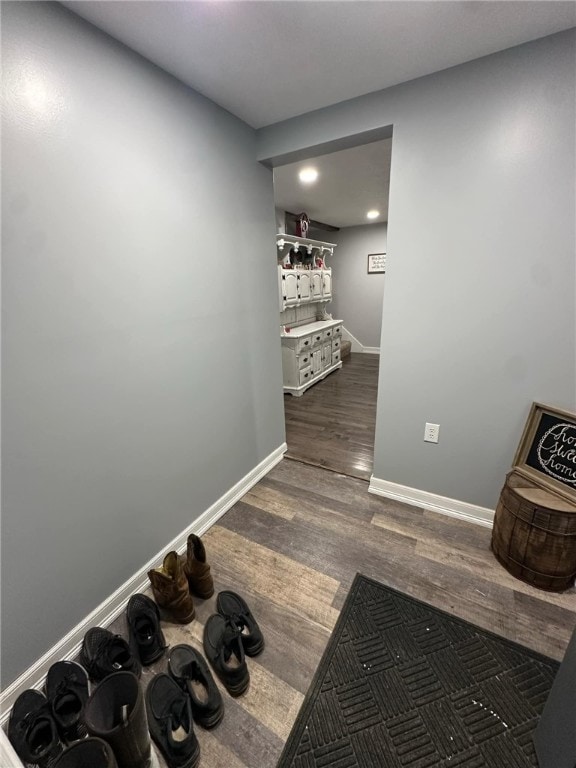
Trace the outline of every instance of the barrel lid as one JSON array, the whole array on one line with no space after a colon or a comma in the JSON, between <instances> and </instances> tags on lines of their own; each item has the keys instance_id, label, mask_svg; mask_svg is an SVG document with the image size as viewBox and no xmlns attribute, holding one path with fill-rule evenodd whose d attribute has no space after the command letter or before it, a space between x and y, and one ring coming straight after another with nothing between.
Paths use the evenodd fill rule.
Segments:
<instances>
[{"instance_id":1,"label":"barrel lid","mask_svg":"<svg viewBox=\"0 0 576 768\"><path fill-rule=\"evenodd\" d=\"M523 498L527 501L535 505L558 511L572 513L576 514L576 506L555 495L543 489L535 487L514 487L514 493Z\"/></svg>"}]
</instances>

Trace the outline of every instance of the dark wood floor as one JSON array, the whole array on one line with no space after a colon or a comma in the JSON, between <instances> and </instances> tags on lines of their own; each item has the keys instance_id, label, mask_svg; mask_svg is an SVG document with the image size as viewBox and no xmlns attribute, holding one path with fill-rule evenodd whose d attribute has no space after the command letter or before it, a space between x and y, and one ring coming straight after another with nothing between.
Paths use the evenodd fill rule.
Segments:
<instances>
[{"instance_id":1,"label":"dark wood floor","mask_svg":"<svg viewBox=\"0 0 576 768\"><path fill-rule=\"evenodd\" d=\"M375 429L379 355L352 353L343 363L342 367L306 391L302 397L284 396L288 457L337 471L350 476L369 480L372 473Z\"/></svg>"},{"instance_id":2,"label":"dark wood floor","mask_svg":"<svg viewBox=\"0 0 576 768\"><path fill-rule=\"evenodd\" d=\"M234 700L223 691L226 710L224 721L212 732L196 728L202 751L201 768L274 768L356 572L360 572L487 629L560 660L576 621L574 590L560 595L545 593L515 579L496 562L489 548L490 529L367 494L367 482L285 458L214 526L203 537L215 577L216 589L233 588L245 596L264 632L267 646L261 655L248 661L252 683L246 694ZM215 609L215 597L205 602L196 601L197 618L186 627L164 623L166 641L171 645L187 641L201 650L203 625ZM165 670L165 658L152 671Z\"/></svg>"},{"instance_id":3,"label":"dark wood floor","mask_svg":"<svg viewBox=\"0 0 576 768\"><path fill-rule=\"evenodd\" d=\"M480 626L560 660L576 622L575 590L559 595L542 592L512 577L497 563L490 551L490 529L367 494L368 482L294 460L284 459L203 536L217 589L234 588L246 598L262 628L267 643L263 654L248 661L252 684L246 694L234 700L223 691L226 713L223 721L213 732L196 728L202 751L201 768L274 768L322 654L356 572L360 572ZM185 627L168 623L163 624L168 645L188 642L201 650L203 626L215 609L215 597L207 601L196 601L197 618ZM322 444L321 459L328 460L335 445L336 463L342 461L340 441L334 437ZM343 366L342 377L357 377L357 387L362 389L359 368ZM332 387L342 413L347 409L335 376ZM144 682L167 665L165 658L144 674ZM360 364L369 366L373 359L365 355ZM322 407L329 409L328 395L324 393Z\"/></svg>"}]
</instances>

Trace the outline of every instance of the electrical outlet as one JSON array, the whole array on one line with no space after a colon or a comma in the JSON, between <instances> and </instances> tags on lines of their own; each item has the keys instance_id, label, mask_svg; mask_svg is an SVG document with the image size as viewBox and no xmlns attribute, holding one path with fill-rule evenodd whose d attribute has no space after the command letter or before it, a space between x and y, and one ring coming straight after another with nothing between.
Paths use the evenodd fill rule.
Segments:
<instances>
[{"instance_id":1,"label":"electrical outlet","mask_svg":"<svg viewBox=\"0 0 576 768\"><path fill-rule=\"evenodd\" d=\"M434 443L438 443L439 439L439 431L440 425L438 424L426 423L425 426L424 441Z\"/></svg>"}]
</instances>

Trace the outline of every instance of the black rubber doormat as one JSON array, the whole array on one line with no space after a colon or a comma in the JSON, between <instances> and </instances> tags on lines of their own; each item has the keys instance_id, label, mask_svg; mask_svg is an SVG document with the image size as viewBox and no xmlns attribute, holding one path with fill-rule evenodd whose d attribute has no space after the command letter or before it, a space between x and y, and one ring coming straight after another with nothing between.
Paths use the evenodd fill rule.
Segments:
<instances>
[{"instance_id":1,"label":"black rubber doormat","mask_svg":"<svg viewBox=\"0 0 576 768\"><path fill-rule=\"evenodd\" d=\"M560 664L358 574L353 584L279 762L278 768L523 768L538 765L531 738Z\"/></svg>"}]
</instances>

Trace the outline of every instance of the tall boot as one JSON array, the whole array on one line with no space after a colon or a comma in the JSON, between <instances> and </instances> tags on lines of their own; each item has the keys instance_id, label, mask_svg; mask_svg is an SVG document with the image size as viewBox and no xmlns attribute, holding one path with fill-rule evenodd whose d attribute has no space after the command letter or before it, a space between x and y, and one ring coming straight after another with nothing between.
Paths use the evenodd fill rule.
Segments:
<instances>
[{"instance_id":1,"label":"tall boot","mask_svg":"<svg viewBox=\"0 0 576 768\"><path fill-rule=\"evenodd\" d=\"M190 591L202 599L208 599L214 592L214 586L212 577L210 571L210 566L206 561L206 554L204 545L200 538L194 534L189 534L187 541L187 551L185 555L181 555L180 559L183 565L184 572L188 580Z\"/></svg>"},{"instance_id":2,"label":"tall boot","mask_svg":"<svg viewBox=\"0 0 576 768\"><path fill-rule=\"evenodd\" d=\"M106 742L101 739L91 737L74 743L67 747L57 760L53 767L54 768L118 768L111 746Z\"/></svg>"},{"instance_id":3,"label":"tall boot","mask_svg":"<svg viewBox=\"0 0 576 768\"><path fill-rule=\"evenodd\" d=\"M166 556L161 567L149 571L148 576L152 586L154 598L159 607L169 613L172 619L179 623L188 623L194 618L195 614L193 602L189 590L188 581L184 573L182 563L176 551L171 551Z\"/></svg>"},{"instance_id":4,"label":"tall boot","mask_svg":"<svg viewBox=\"0 0 576 768\"><path fill-rule=\"evenodd\" d=\"M144 697L138 680L134 674L122 671L109 675L97 687L88 700L84 713L85 724L90 734L106 741L112 748L119 768L148 768L151 751L151 745L145 709Z\"/></svg>"}]
</instances>

